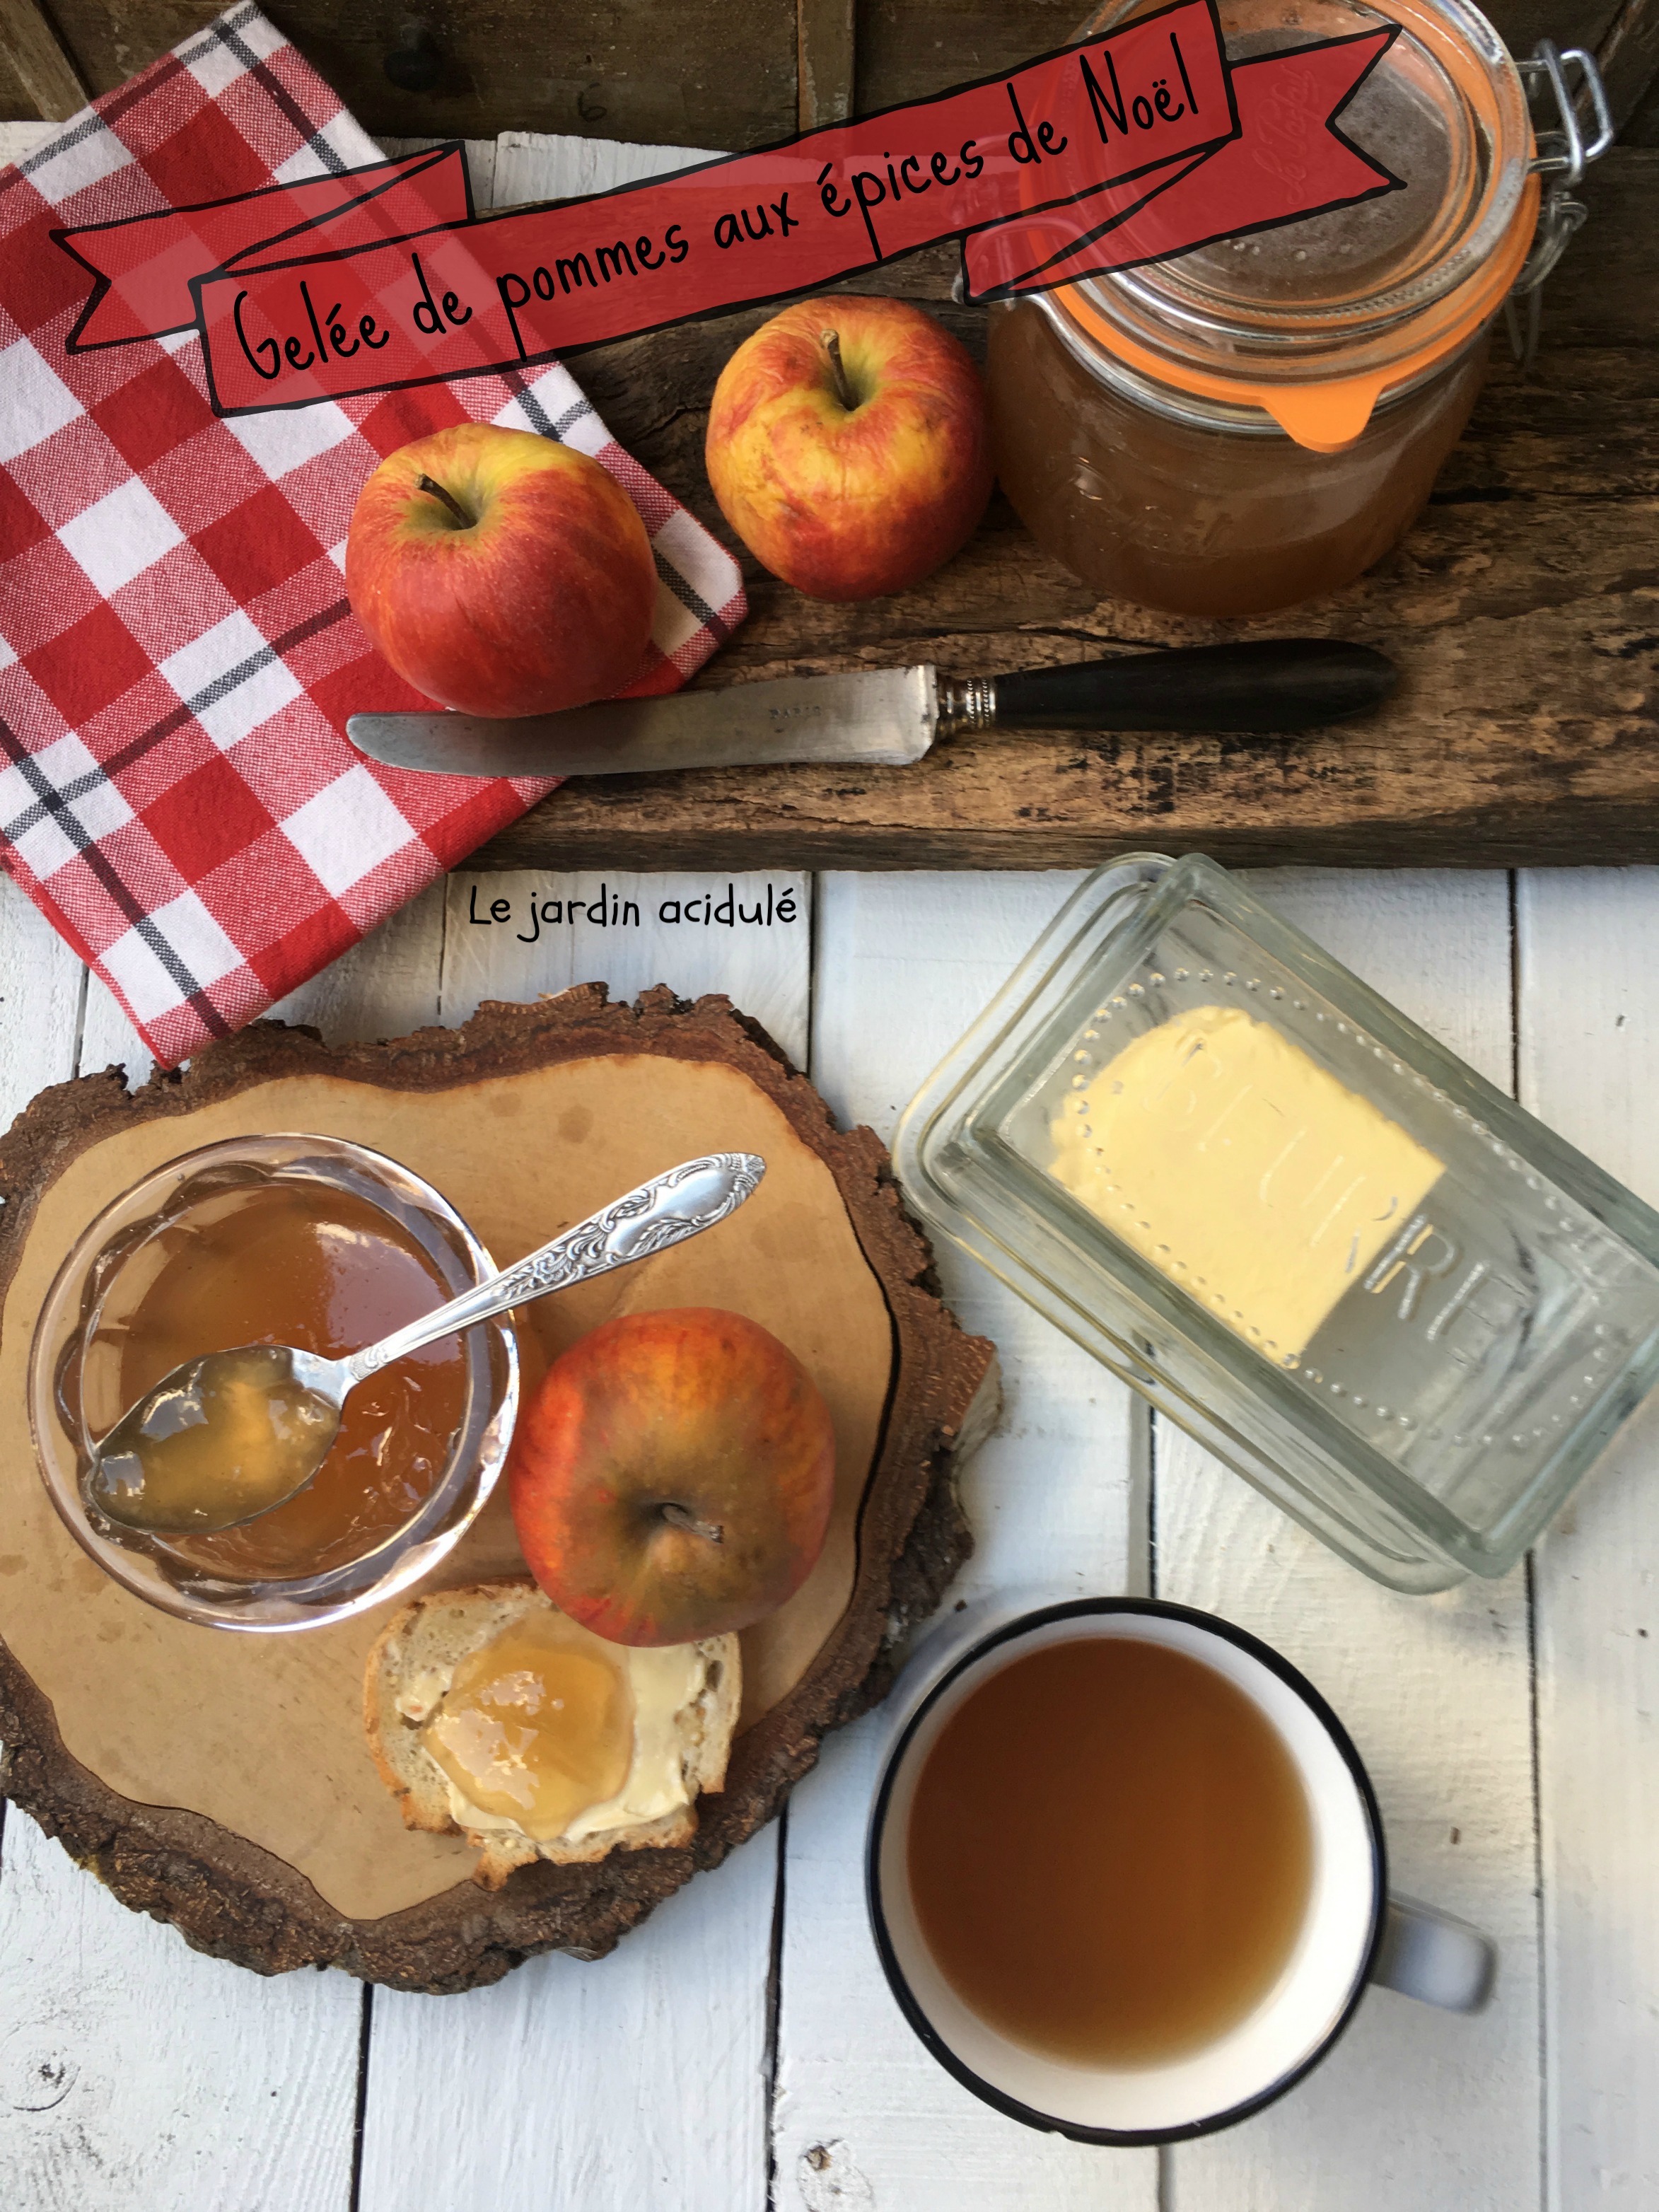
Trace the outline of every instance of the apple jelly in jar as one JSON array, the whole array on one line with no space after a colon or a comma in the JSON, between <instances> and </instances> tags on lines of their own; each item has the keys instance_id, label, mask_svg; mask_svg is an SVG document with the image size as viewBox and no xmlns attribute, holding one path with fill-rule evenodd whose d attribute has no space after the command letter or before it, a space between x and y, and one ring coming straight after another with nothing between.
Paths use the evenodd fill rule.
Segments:
<instances>
[{"instance_id":1,"label":"apple jelly in jar","mask_svg":"<svg viewBox=\"0 0 1659 2212\"><path fill-rule=\"evenodd\" d=\"M335 1440L313 1478L283 1504L212 1534L146 1533L117 1526L100 1515L83 1488L93 1443L172 1370L201 1354L272 1343L337 1358L428 1314L495 1272L489 1255L437 1192L385 1157L334 1138L287 1135L240 1139L187 1155L145 1177L94 1224L65 1262L38 1325L31 1387L35 1438L52 1500L82 1547L137 1594L187 1617L242 1628L315 1626L389 1596L434 1565L469 1525L500 1471L517 1403L517 1358L510 1322L479 1325L390 1363L349 1393Z\"/></svg>"},{"instance_id":2,"label":"apple jelly in jar","mask_svg":"<svg viewBox=\"0 0 1659 2212\"><path fill-rule=\"evenodd\" d=\"M988 379L999 477L1037 542L1099 592L1188 615L1237 617L1283 607L1350 582L1394 546L1426 502L1436 474L1464 428L1483 380L1492 325L1526 262L1540 210L1532 131L1522 76L1491 25L1461 0L1389 0L1381 11L1350 0L1222 0L1220 21L1231 62L1398 25L1398 33L1340 114L1341 132L1404 183L1369 200L1248 236L1222 239L1176 258L1094 276L992 308ZM1106 9L1088 27L1097 31L1141 10L1139 5Z\"/></svg>"}]
</instances>

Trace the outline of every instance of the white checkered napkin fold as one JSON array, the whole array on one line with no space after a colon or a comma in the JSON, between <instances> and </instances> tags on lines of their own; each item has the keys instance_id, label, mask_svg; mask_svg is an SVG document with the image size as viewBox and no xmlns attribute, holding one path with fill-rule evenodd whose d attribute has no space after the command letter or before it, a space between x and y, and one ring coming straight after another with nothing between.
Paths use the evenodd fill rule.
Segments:
<instances>
[{"instance_id":1,"label":"white checkered napkin fold","mask_svg":"<svg viewBox=\"0 0 1659 2212\"><path fill-rule=\"evenodd\" d=\"M652 657L634 691L672 690L703 662L746 612L736 563L617 444L560 366L232 420L211 414L196 339L189 333L71 356L64 343L87 300L86 273L52 242L51 233L374 163L380 153L324 83L252 5L239 6L58 131L23 163L0 172L0 860L82 957L104 976L164 1065L240 1026L315 973L549 787L404 775L362 760L343 735L349 713L425 704L380 661L349 615L342 585L344 536L359 489L382 456L428 431L473 419L534 431L589 453L623 485L647 521L660 578Z\"/></svg>"}]
</instances>

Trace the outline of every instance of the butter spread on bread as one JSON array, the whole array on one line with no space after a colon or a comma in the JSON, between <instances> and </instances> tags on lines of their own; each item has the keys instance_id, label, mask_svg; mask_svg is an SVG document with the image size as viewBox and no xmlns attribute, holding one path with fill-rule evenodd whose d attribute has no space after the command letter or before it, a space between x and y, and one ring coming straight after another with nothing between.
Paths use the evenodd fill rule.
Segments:
<instances>
[{"instance_id":1,"label":"butter spread on bread","mask_svg":"<svg viewBox=\"0 0 1659 2212\"><path fill-rule=\"evenodd\" d=\"M740 1664L734 1635L664 1648L625 1647L599 1638L559 1613L528 1580L432 1593L400 1609L370 1653L365 1683L365 1725L377 1765L411 1828L463 1832L483 1854L475 1878L495 1887L514 1867L539 1856L563 1863L599 1860L613 1849L684 1844L696 1831L696 1796L721 1788L740 1695Z\"/></svg>"}]
</instances>

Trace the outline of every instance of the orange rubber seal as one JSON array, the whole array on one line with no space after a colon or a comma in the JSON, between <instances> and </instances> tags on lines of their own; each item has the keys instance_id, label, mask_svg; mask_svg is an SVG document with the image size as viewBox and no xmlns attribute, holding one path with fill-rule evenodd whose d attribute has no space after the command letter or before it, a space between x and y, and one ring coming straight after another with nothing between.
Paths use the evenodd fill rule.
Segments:
<instances>
[{"instance_id":1,"label":"orange rubber seal","mask_svg":"<svg viewBox=\"0 0 1659 2212\"><path fill-rule=\"evenodd\" d=\"M1299 445L1322 454L1341 452L1360 437L1384 391L1413 380L1464 344L1497 313L1521 271L1531 246L1540 199L1539 179L1528 175L1509 229L1484 266L1446 299L1430 304L1416 319L1423 327L1418 343L1382 368L1347 377L1334 374L1301 383L1275 383L1217 375L1154 353L1111 325L1075 283L1054 288L1049 297L1105 352L1149 380L1199 396L1262 409ZM1480 57L1408 0L1392 0L1387 11L1433 52L1477 113L1495 125L1489 81Z\"/></svg>"}]
</instances>

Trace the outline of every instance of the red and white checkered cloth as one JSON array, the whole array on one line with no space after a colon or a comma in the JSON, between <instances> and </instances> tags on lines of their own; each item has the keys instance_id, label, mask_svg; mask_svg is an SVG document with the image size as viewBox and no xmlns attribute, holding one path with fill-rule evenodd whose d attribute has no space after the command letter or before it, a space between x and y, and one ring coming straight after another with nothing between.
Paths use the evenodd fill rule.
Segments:
<instances>
[{"instance_id":1,"label":"red and white checkered cloth","mask_svg":"<svg viewBox=\"0 0 1659 2212\"><path fill-rule=\"evenodd\" d=\"M381 156L329 88L251 3L240 5L69 123L19 165L0 168L0 860L78 953L105 978L163 1065L235 1030L326 964L550 787L401 774L363 761L343 735L348 714L428 705L389 672L350 616L343 589L343 542L359 489L382 457L416 436L471 418L542 433L596 457L630 493L651 532L660 580L652 665L635 690L672 690L704 661L746 612L737 564L681 506L613 441L568 374L559 366L227 421L210 412L196 337L187 332L73 356L64 349L90 283L50 233L362 167Z\"/></svg>"}]
</instances>

